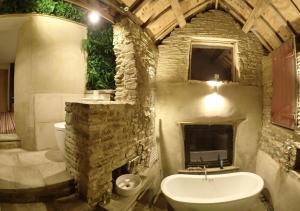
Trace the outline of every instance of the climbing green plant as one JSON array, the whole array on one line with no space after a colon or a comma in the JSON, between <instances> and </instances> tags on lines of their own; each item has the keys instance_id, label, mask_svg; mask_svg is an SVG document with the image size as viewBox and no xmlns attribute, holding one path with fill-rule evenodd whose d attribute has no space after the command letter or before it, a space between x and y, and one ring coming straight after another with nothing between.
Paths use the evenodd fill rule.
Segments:
<instances>
[{"instance_id":1,"label":"climbing green plant","mask_svg":"<svg viewBox=\"0 0 300 211\"><path fill-rule=\"evenodd\" d=\"M111 24L104 24L100 27L88 27L88 35L86 40L84 40L84 47L88 54L87 63L87 89L114 89L115 87L114 77L116 64L115 63L115 57L113 49L113 30ZM74 21L86 24L86 12L80 8L62 0L0 0L0 14L33 13L52 15L62 17Z\"/></svg>"},{"instance_id":2,"label":"climbing green plant","mask_svg":"<svg viewBox=\"0 0 300 211\"><path fill-rule=\"evenodd\" d=\"M113 49L113 29L111 24L106 24L102 27L94 28L90 27L88 31L88 35L86 40L84 42L84 47L87 52L88 56L87 61L88 68L87 83L87 89L111 89L115 88L114 78L116 65L115 60L115 55Z\"/></svg>"},{"instance_id":3,"label":"climbing green plant","mask_svg":"<svg viewBox=\"0 0 300 211\"><path fill-rule=\"evenodd\" d=\"M84 18L86 14L86 12L85 12L78 7L75 6L69 3L62 0L0 0L0 14L26 13L34 13L51 15L63 17L67 19L72 20L78 22L84 22Z\"/></svg>"}]
</instances>

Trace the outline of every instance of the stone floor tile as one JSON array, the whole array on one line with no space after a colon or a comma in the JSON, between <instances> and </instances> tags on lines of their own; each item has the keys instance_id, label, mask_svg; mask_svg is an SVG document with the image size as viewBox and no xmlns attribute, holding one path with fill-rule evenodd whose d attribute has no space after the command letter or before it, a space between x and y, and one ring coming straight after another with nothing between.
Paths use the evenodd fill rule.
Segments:
<instances>
[{"instance_id":1,"label":"stone floor tile","mask_svg":"<svg viewBox=\"0 0 300 211\"><path fill-rule=\"evenodd\" d=\"M32 165L38 165L40 164L52 162L52 161L47 158L46 157L45 155L47 151L36 151L32 152L27 152L19 153L18 155L20 163L20 164L25 166Z\"/></svg>"},{"instance_id":2,"label":"stone floor tile","mask_svg":"<svg viewBox=\"0 0 300 211\"><path fill-rule=\"evenodd\" d=\"M0 153L0 166L12 166L19 165L19 162L17 154L5 153Z\"/></svg>"},{"instance_id":3,"label":"stone floor tile","mask_svg":"<svg viewBox=\"0 0 300 211\"><path fill-rule=\"evenodd\" d=\"M260 199L256 199L256 201L253 205L253 207L248 211L267 211L266 206L265 208L263 201L262 203Z\"/></svg>"},{"instance_id":4,"label":"stone floor tile","mask_svg":"<svg viewBox=\"0 0 300 211\"><path fill-rule=\"evenodd\" d=\"M4 203L2 204L1 205L1 211L49 211L44 203L28 203L16 204Z\"/></svg>"},{"instance_id":5,"label":"stone floor tile","mask_svg":"<svg viewBox=\"0 0 300 211\"><path fill-rule=\"evenodd\" d=\"M20 140L20 139L17 134L0 134L0 142L3 141L11 141Z\"/></svg>"},{"instance_id":6,"label":"stone floor tile","mask_svg":"<svg viewBox=\"0 0 300 211\"><path fill-rule=\"evenodd\" d=\"M27 167L20 166L18 167L14 167L14 171L16 184L16 188L33 188L44 187L45 185L42 175L39 170L38 168L34 167L27 166Z\"/></svg>"},{"instance_id":7,"label":"stone floor tile","mask_svg":"<svg viewBox=\"0 0 300 211\"><path fill-rule=\"evenodd\" d=\"M47 159L48 159L54 162L62 162L66 161L64 159L64 157L60 150L50 150L48 151L47 151L45 155Z\"/></svg>"},{"instance_id":8,"label":"stone floor tile","mask_svg":"<svg viewBox=\"0 0 300 211\"><path fill-rule=\"evenodd\" d=\"M38 168L42 175L46 185L52 185L57 184L68 181L72 180L72 178L66 171L66 167L64 162L60 162L56 163L51 163L43 164L36 166Z\"/></svg>"},{"instance_id":9,"label":"stone floor tile","mask_svg":"<svg viewBox=\"0 0 300 211\"><path fill-rule=\"evenodd\" d=\"M50 177L57 174L65 171L66 169L66 164L63 162L49 162L51 163L46 163L34 166L37 168L38 168L41 173L44 179L45 178Z\"/></svg>"},{"instance_id":10,"label":"stone floor tile","mask_svg":"<svg viewBox=\"0 0 300 211\"><path fill-rule=\"evenodd\" d=\"M23 152L25 152L27 151L21 148L13 148L11 149L0 149L0 153L6 153L11 154Z\"/></svg>"},{"instance_id":11,"label":"stone floor tile","mask_svg":"<svg viewBox=\"0 0 300 211\"><path fill-rule=\"evenodd\" d=\"M0 189L14 189L15 187L15 177L13 169L13 167L8 166L6 167L0 167Z\"/></svg>"}]
</instances>

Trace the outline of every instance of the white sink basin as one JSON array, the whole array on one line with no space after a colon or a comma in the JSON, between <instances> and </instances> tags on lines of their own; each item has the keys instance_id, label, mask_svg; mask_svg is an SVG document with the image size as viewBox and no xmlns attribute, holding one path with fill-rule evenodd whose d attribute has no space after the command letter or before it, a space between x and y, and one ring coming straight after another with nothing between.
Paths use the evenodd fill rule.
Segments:
<instances>
[{"instance_id":1,"label":"white sink basin","mask_svg":"<svg viewBox=\"0 0 300 211\"><path fill-rule=\"evenodd\" d=\"M116 181L116 191L119 195L124 196L130 196L135 194L141 187L142 180L141 180L140 176L132 174L125 174L120 176L119 176Z\"/></svg>"}]
</instances>

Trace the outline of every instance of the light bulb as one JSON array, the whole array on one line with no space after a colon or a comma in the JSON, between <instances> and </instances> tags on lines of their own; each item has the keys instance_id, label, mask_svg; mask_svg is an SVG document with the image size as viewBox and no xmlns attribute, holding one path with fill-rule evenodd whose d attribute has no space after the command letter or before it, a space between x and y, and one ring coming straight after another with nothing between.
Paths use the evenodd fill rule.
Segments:
<instances>
[{"instance_id":1,"label":"light bulb","mask_svg":"<svg viewBox=\"0 0 300 211\"><path fill-rule=\"evenodd\" d=\"M100 19L100 14L98 12L94 11L93 11L89 13L88 18L91 23L94 24L98 23Z\"/></svg>"}]
</instances>

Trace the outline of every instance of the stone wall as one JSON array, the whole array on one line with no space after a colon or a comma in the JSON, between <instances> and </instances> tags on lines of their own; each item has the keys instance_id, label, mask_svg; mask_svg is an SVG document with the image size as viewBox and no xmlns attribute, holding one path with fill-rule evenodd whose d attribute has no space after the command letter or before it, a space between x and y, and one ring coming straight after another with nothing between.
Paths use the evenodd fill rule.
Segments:
<instances>
[{"instance_id":1,"label":"stone wall","mask_svg":"<svg viewBox=\"0 0 300 211\"><path fill-rule=\"evenodd\" d=\"M296 157L296 149L294 143L294 136L295 134L293 130L284 129L284 128L276 126L271 123L271 117L272 95L272 61L271 56L264 57L262 61L263 66L262 77L263 81L262 85L263 91L263 114L262 131L262 135L260 141L260 149L264 151L268 154L285 168L290 170L294 165Z\"/></svg>"},{"instance_id":2,"label":"stone wall","mask_svg":"<svg viewBox=\"0 0 300 211\"><path fill-rule=\"evenodd\" d=\"M213 10L198 15L194 18L183 28L176 28L168 38L164 39L161 45L159 45L159 55L157 73L156 89L157 101L156 105L157 127L157 135L161 142L162 159L164 174L167 175L177 173L178 170L184 168L184 150L182 129L179 122L201 122L205 124L203 120L217 122L222 125L222 119L227 118L234 120L242 117L246 119L237 126L234 142L234 164L244 171L255 171L257 145L261 128L261 91L260 87L261 61L263 50L259 40L251 33L246 34L241 30L241 26L228 13ZM198 81L188 81L189 60L191 44L192 40L203 40L214 41L216 38L219 42L223 40L229 39L236 43L238 51L236 55L238 59L237 64L240 68L240 79L238 83L230 83L224 84L219 88L217 94L207 83Z\"/></svg>"},{"instance_id":3,"label":"stone wall","mask_svg":"<svg viewBox=\"0 0 300 211\"><path fill-rule=\"evenodd\" d=\"M141 157L141 161L138 167L140 172L149 167L158 159L158 153L154 151L157 149L154 134L154 100L152 94L150 85L155 72L157 53L157 48L146 34L137 26L128 20L124 19L114 25L114 48L116 56L116 93L115 102L100 102L95 104L87 103L67 103L66 112L67 110L66 120L67 124L66 137L66 150L67 168L77 180L79 193L92 205L100 201L104 192L112 190L112 171L122 166L137 155L138 147L142 145L143 149Z\"/></svg>"},{"instance_id":4,"label":"stone wall","mask_svg":"<svg viewBox=\"0 0 300 211\"><path fill-rule=\"evenodd\" d=\"M274 208L277 211L295 211L299 210L300 186L299 180L300 174L292 170L295 163L296 155L296 143L299 142L299 136L297 131L289 130L272 124L271 121L272 87L272 60L270 55L263 58L262 62L263 66L262 77L263 99L263 112L262 131L258 151L256 172L264 178L265 186L270 192ZM299 113L299 102L297 112ZM299 58L297 63L299 64Z\"/></svg>"},{"instance_id":5,"label":"stone wall","mask_svg":"<svg viewBox=\"0 0 300 211\"><path fill-rule=\"evenodd\" d=\"M244 85L254 85L256 86L260 84L261 72L261 59L263 52L262 46L253 33L249 33L245 34L241 29L241 26L235 21L233 17L226 13L218 10L212 10L205 13L201 13L194 18L183 28L176 28L168 38L164 39L162 43L159 47L159 57L157 75L157 80L171 82L181 82L188 79L189 65L191 42L199 39L214 40L219 38L224 40L226 39L230 39L237 43L237 61L240 73L239 84Z\"/></svg>"}]
</instances>

